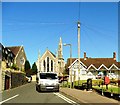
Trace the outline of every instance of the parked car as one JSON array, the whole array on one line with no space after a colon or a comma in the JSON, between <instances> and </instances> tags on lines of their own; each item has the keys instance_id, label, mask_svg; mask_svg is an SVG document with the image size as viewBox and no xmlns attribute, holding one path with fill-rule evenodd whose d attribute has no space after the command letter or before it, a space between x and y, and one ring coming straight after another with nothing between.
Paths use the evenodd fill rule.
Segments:
<instances>
[{"instance_id":1,"label":"parked car","mask_svg":"<svg viewBox=\"0 0 120 105\"><path fill-rule=\"evenodd\" d=\"M58 77L56 73L46 72L40 72L42 73L37 73L36 82L36 90L40 92L43 91L57 91L58 93L59 89L59 82Z\"/></svg>"},{"instance_id":2,"label":"parked car","mask_svg":"<svg viewBox=\"0 0 120 105\"><path fill-rule=\"evenodd\" d=\"M29 83L32 81L32 76L30 75L31 76L26 76L28 84Z\"/></svg>"},{"instance_id":3,"label":"parked car","mask_svg":"<svg viewBox=\"0 0 120 105\"><path fill-rule=\"evenodd\" d=\"M103 79L104 77L103 72L99 72L96 76L96 79Z\"/></svg>"},{"instance_id":4,"label":"parked car","mask_svg":"<svg viewBox=\"0 0 120 105\"><path fill-rule=\"evenodd\" d=\"M97 76L96 74L96 79L103 79L104 76L102 74L98 74Z\"/></svg>"}]
</instances>

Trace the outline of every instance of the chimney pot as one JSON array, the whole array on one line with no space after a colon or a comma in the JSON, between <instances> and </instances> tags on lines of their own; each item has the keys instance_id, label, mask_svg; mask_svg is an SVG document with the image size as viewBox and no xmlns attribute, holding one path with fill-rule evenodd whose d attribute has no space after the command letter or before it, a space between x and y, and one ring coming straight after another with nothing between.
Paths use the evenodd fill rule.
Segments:
<instances>
[{"instance_id":1,"label":"chimney pot","mask_svg":"<svg viewBox=\"0 0 120 105\"><path fill-rule=\"evenodd\" d=\"M116 60L116 52L113 52L113 59Z\"/></svg>"},{"instance_id":2,"label":"chimney pot","mask_svg":"<svg viewBox=\"0 0 120 105\"><path fill-rule=\"evenodd\" d=\"M86 56L86 52L84 52L84 59L85 61L87 57Z\"/></svg>"}]
</instances>

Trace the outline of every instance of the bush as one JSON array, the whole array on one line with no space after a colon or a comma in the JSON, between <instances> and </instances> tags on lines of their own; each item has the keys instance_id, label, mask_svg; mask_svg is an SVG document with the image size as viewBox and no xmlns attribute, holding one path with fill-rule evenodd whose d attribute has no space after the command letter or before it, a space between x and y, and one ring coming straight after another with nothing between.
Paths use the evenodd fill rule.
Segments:
<instances>
[{"instance_id":1,"label":"bush","mask_svg":"<svg viewBox=\"0 0 120 105\"><path fill-rule=\"evenodd\" d=\"M120 80L114 80L110 80L110 83L112 83L116 85L118 82L119 81L120 81Z\"/></svg>"},{"instance_id":2,"label":"bush","mask_svg":"<svg viewBox=\"0 0 120 105\"><path fill-rule=\"evenodd\" d=\"M19 70L19 66L18 68L16 64L13 64L10 68L15 70Z\"/></svg>"}]
</instances>

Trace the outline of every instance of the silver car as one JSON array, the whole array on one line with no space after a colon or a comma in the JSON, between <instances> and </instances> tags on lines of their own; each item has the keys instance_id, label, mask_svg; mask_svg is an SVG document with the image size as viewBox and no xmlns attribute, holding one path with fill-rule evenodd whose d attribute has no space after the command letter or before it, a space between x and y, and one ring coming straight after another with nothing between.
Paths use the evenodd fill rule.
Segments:
<instances>
[{"instance_id":1,"label":"silver car","mask_svg":"<svg viewBox=\"0 0 120 105\"><path fill-rule=\"evenodd\" d=\"M41 72L43 73L38 73L36 79L36 90L40 92L41 91L55 91L59 92L59 81L56 73L46 72Z\"/></svg>"}]
</instances>

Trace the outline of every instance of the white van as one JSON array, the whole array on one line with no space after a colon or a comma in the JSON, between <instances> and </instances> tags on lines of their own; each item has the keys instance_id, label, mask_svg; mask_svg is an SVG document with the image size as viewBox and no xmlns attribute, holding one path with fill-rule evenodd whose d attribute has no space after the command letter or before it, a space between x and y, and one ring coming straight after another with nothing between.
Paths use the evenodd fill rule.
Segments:
<instances>
[{"instance_id":1,"label":"white van","mask_svg":"<svg viewBox=\"0 0 120 105\"><path fill-rule=\"evenodd\" d=\"M39 72L41 73L37 73L36 80L36 90L40 92L41 91L55 91L59 92L59 82L58 77L56 73L46 72Z\"/></svg>"}]
</instances>

